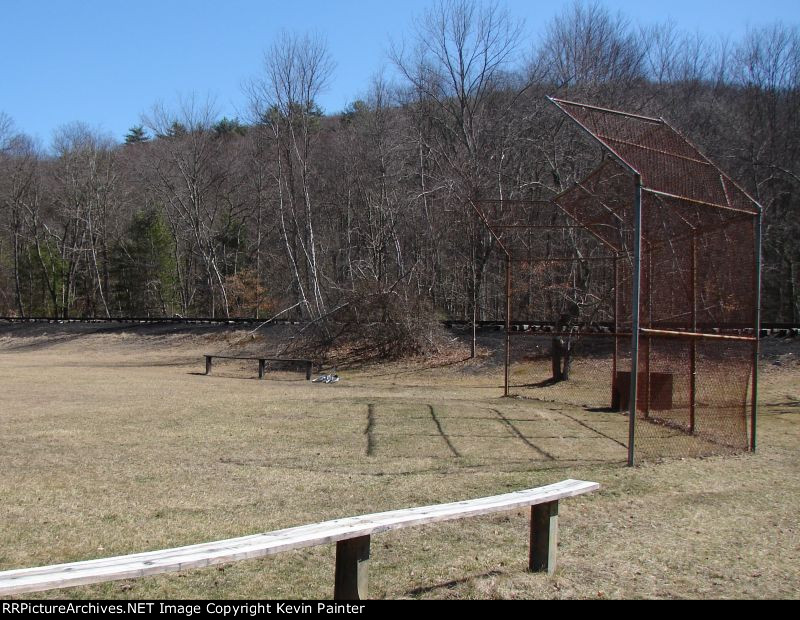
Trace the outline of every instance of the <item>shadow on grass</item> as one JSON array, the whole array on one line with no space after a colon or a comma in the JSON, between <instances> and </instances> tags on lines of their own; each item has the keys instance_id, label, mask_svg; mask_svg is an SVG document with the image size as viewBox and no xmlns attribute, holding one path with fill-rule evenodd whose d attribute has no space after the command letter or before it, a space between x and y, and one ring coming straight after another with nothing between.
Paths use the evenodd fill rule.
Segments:
<instances>
[{"instance_id":1,"label":"shadow on grass","mask_svg":"<svg viewBox=\"0 0 800 620\"><path fill-rule=\"evenodd\" d=\"M15 345L7 348L6 351L37 351L49 348L53 346L70 342L98 334L110 334L127 331L131 331L129 325L122 325L106 326L98 328L85 329L77 333L49 325L48 324L49 332L44 330L44 326L39 326L38 333L34 331L33 333L25 332L24 336L48 336L48 340ZM3 332L11 332L12 336L17 334L7 329Z\"/></svg>"},{"instance_id":2,"label":"shadow on grass","mask_svg":"<svg viewBox=\"0 0 800 620\"><path fill-rule=\"evenodd\" d=\"M297 383L301 382L311 385L312 381L307 381L304 376L296 378L288 378L265 375L264 379L259 379L259 376L246 377L238 376L231 374L221 373L215 371L212 375L208 375L204 372L188 372L185 374L192 376L209 376L213 378L221 378L236 381L254 381L292 383Z\"/></svg>"},{"instance_id":3,"label":"shadow on grass","mask_svg":"<svg viewBox=\"0 0 800 620\"><path fill-rule=\"evenodd\" d=\"M451 441L449 436L444 431L440 421L436 414L434 407L430 404L427 405L432 419L438 431L438 433L442 438L446 444L453 456L460 457L461 455Z\"/></svg>"},{"instance_id":4,"label":"shadow on grass","mask_svg":"<svg viewBox=\"0 0 800 620\"><path fill-rule=\"evenodd\" d=\"M515 387L522 387L539 388L550 387L565 382L562 380L558 380L551 377L547 379L534 383L523 384L512 386Z\"/></svg>"},{"instance_id":5,"label":"shadow on grass","mask_svg":"<svg viewBox=\"0 0 800 620\"><path fill-rule=\"evenodd\" d=\"M444 589L450 590L455 588L460 585L474 581L479 579L495 577L505 574L504 572L497 570L490 570L488 572L452 580L429 586L423 586L409 590L404 593L409 596L420 596Z\"/></svg>"},{"instance_id":6,"label":"shadow on grass","mask_svg":"<svg viewBox=\"0 0 800 620\"><path fill-rule=\"evenodd\" d=\"M474 358L468 356L455 360L430 363L403 370L390 371L377 373L370 373L373 377L390 376L409 374L413 374L423 370L428 370L456 366L469 361ZM372 365L367 361L365 362L355 362L339 364L338 368L344 368L348 370L363 370L368 368Z\"/></svg>"},{"instance_id":7,"label":"shadow on grass","mask_svg":"<svg viewBox=\"0 0 800 620\"><path fill-rule=\"evenodd\" d=\"M514 388L542 388L551 387L560 384L565 383L566 385L566 380L562 379L555 379L551 377L534 383L528 383L510 384L509 387Z\"/></svg>"},{"instance_id":8,"label":"shadow on grass","mask_svg":"<svg viewBox=\"0 0 800 620\"><path fill-rule=\"evenodd\" d=\"M774 407L800 408L800 400L789 400L785 402L763 403L767 406Z\"/></svg>"},{"instance_id":9,"label":"shadow on grass","mask_svg":"<svg viewBox=\"0 0 800 620\"><path fill-rule=\"evenodd\" d=\"M526 445L539 454L543 456L547 459L553 461L557 460L556 457L546 451L533 443L529 438L524 435L514 423L497 409L490 409L490 411L494 412L499 418L510 430L517 437Z\"/></svg>"},{"instance_id":10,"label":"shadow on grass","mask_svg":"<svg viewBox=\"0 0 800 620\"><path fill-rule=\"evenodd\" d=\"M155 322L144 324L127 323L115 324L65 323L9 324L0 324L0 336L15 336L41 338L47 339L23 343L4 347L4 351L37 351L47 349L53 346L81 340L88 337L105 334L126 333L139 336L152 337L183 335L199 335L231 333L237 330L228 325L222 324L207 325L164 323Z\"/></svg>"}]
</instances>

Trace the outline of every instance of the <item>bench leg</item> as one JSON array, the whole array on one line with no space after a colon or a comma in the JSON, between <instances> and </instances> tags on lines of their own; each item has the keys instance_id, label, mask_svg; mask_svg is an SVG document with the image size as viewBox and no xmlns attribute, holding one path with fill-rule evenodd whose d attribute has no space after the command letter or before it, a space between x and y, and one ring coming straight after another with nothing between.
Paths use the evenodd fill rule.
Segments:
<instances>
[{"instance_id":1,"label":"bench leg","mask_svg":"<svg viewBox=\"0 0 800 620\"><path fill-rule=\"evenodd\" d=\"M212 373L212 356L205 356L206 362L205 374L207 375L211 375Z\"/></svg>"},{"instance_id":2,"label":"bench leg","mask_svg":"<svg viewBox=\"0 0 800 620\"><path fill-rule=\"evenodd\" d=\"M529 570L536 572L545 571L552 576L556 568L558 533L558 501L531 506L530 539Z\"/></svg>"},{"instance_id":3,"label":"bench leg","mask_svg":"<svg viewBox=\"0 0 800 620\"><path fill-rule=\"evenodd\" d=\"M337 541L336 556L334 600L365 600L368 595L368 568L370 552L370 535Z\"/></svg>"},{"instance_id":4,"label":"bench leg","mask_svg":"<svg viewBox=\"0 0 800 620\"><path fill-rule=\"evenodd\" d=\"M306 380L311 380L312 368L312 362L307 362L306 365Z\"/></svg>"},{"instance_id":5,"label":"bench leg","mask_svg":"<svg viewBox=\"0 0 800 620\"><path fill-rule=\"evenodd\" d=\"M259 373L258 375L260 380L264 380L265 368L265 359L259 359Z\"/></svg>"}]
</instances>

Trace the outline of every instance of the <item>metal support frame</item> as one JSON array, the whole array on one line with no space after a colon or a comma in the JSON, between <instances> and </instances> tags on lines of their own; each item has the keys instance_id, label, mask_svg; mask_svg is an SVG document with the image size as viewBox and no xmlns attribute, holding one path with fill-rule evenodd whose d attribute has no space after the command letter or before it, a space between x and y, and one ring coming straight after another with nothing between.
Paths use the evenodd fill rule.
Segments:
<instances>
[{"instance_id":1,"label":"metal support frame","mask_svg":"<svg viewBox=\"0 0 800 620\"><path fill-rule=\"evenodd\" d=\"M618 145L644 149L663 157L681 159L715 171L720 170L665 121L547 97L551 102L569 117L603 149L603 161L612 160L634 181L633 222L628 203L615 210L580 183L547 200L472 199L471 204L505 255L506 289L504 396L510 396L511 337L527 332L512 332L512 283L514 263L568 262L588 259L596 261L614 260L612 395L620 399L618 377L622 353L620 338L631 337L628 407L629 420L627 465L637 464L636 428L638 411L643 411L646 418L650 409L650 367L661 360L652 353L653 342L657 345L656 355L679 356L657 348L663 338L681 339L680 353L684 360L689 348L689 434L697 431L698 341L746 341L752 343L752 380L749 448L755 451L758 402L758 370L761 309L762 207L720 171L719 176L724 202L695 192L679 179L661 183L664 170L655 163L628 155ZM703 307L702 283L698 274L709 277L699 264L701 248L707 248L698 236L742 223L749 217L753 218L754 263L752 284L755 304L752 316L754 336L734 335L728 331L742 327L741 322L716 325L700 318L709 314ZM690 308L674 306L684 300L658 297L664 308L653 304L654 283L653 272L663 268L662 261L654 266L654 250L678 243L684 248L690 244L688 293ZM602 255L580 258L573 256L523 256L533 252L533 245L527 244L534 229L584 229L613 251ZM571 106L663 127L666 140L675 134L698 153L696 158L670 147L656 148L648 143L639 144L622 135L618 136L599 120L573 113ZM581 216L558 202L562 196L570 196L576 186L590 196L634 236L632 252L626 234L616 246L593 229L612 225L597 221L597 216ZM520 204L538 207L550 205L561 209L570 221L562 225L549 224L504 213L496 222L477 203L487 203L493 207ZM658 233L645 235L643 229L643 206L657 210L660 202L674 216L675 224ZM516 255L510 244L518 237L506 236L505 231L528 230L527 237L522 237L522 255ZM672 266L673 272L686 282L684 249L678 267ZM617 185L612 188L616 199L623 198L628 190ZM586 179L605 172L605 164L601 164ZM689 209L688 215L676 212L676 206ZM628 281L627 260L631 260L632 276ZM728 192L733 188L738 199L732 201ZM627 264L621 268L618 261L624 255ZM624 268L625 298L621 293L623 273ZM593 215L597 209L593 201L589 206ZM752 201L754 209L746 208L747 200ZM627 329L629 310L632 329ZM700 209L712 215L701 217ZM749 316L743 323L750 325Z\"/></svg>"},{"instance_id":2,"label":"metal support frame","mask_svg":"<svg viewBox=\"0 0 800 620\"><path fill-rule=\"evenodd\" d=\"M634 175L635 186L634 191L634 245L632 291L632 326L631 349L631 363L629 411L628 466L635 466L635 426L637 406L638 386L638 368L640 325L641 250L642 200L642 186L641 177L638 173Z\"/></svg>"},{"instance_id":3,"label":"metal support frame","mask_svg":"<svg viewBox=\"0 0 800 620\"><path fill-rule=\"evenodd\" d=\"M651 396L651 368L652 340L648 335L644 341L645 355L644 384L644 414L646 418L650 418ZM653 312L652 295L653 261L652 247L648 241L646 254L647 258L647 273L645 302L647 310L647 322L648 328L652 328L652 316Z\"/></svg>"},{"instance_id":4,"label":"metal support frame","mask_svg":"<svg viewBox=\"0 0 800 620\"><path fill-rule=\"evenodd\" d=\"M750 342L754 341L755 337L745 336L738 336L697 332L669 330L663 329L657 329L641 328L640 332L645 335L650 335L682 339L709 340L745 341Z\"/></svg>"},{"instance_id":5,"label":"metal support frame","mask_svg":"<svg viewBox=\"0 0 800 620\"><path fill-rule=\"evenodd\" d=\"M509 396L509 378L511 358L510 346L511 340L510 336L511 324L511 289L512 285L511 276L511 259L510 255L506 254L506 310L505 333L505 362L504 385L504 396Z\"/></svg>"},{"instance_id":6,"label":"metal support frame","mask_svg":"<svg viewBox=\"0 0 800 620\"><path fill-rule=\"evenodd\" d=\"M755 341L753 345L753 366L751 414L751 427L750 450L756 451L756 434L758 402L758 394L760 335L761 305L761 291L762 243L762 214L760 209L754 223L754 237L755 267L753 276L754 282L755 305L754 320L754 331Z\"/></svg>"},{"instance_id":7,"label":"metal support frame","mask_svg":"<svg viewBox=\"0 0 800 620\"><path fill-rule=\"evenodd\" d=\"M612 364L612 393L612 407L617 409L619 401L617 375L618 368L619 346L619 276L618 259L613 265L614 290L613 313L613 324L614 340Z\"/></svg>"},{"instance_id":8,"label":"metal support frame","mask_svg":"<svg viewBox=\"0 0 800 620\"><path fill-rule=\"evenodd\" d=\"M697 349L697 338L692 338L690 342L690 364L689 375L690 383L689 406L689 432L694 434L696 426L696 389L697 369L696 365ZM697 333L697 234L695 229L692 236L691 245L690 274L691 320L693 333Z\"/></svg>"}]
</instances>

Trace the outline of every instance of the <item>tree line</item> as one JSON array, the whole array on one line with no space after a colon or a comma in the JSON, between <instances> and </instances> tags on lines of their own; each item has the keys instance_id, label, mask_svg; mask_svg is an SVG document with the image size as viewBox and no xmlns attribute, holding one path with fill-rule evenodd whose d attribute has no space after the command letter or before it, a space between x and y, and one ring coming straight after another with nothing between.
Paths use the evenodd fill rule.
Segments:
<instances>
[{"instance_id":1,"label":"tree line","mask_svg":"<svg viewBox=\"0 0 800 620\"><path fill-rule=\"evenodd\" d=\"M763 320L800 323L800 30L786 23L749 31L740 41L713 41L666 24L642 27L595 4L575 3L549 23L534 50L525 47L525 27L499 7L458 0L439 3L415 20L411 34L389 52L396 79L377 74L362 96L340 113L324 115L316 102L332 78L334 63L322 39L286 33L265 52L263 71L246 85L250 111L245 119L218 118L213 102L192 95L174 107L154 106L120 143L80 122L60 128L47 152L0 113L0 314L23 316L127 316L292 317L312 322L336 314L341 326L411 317L495 319L504 316L503 275L494 262L498 249L469 204L477 197L540 199L555 195L586 173L599 152L544 97L550 95L668 119L764 206ZM543 232L541 244L575 243L561 233ZM535 273L526 278L531 296L542 286Z\"/></svg>"}]
</instances>

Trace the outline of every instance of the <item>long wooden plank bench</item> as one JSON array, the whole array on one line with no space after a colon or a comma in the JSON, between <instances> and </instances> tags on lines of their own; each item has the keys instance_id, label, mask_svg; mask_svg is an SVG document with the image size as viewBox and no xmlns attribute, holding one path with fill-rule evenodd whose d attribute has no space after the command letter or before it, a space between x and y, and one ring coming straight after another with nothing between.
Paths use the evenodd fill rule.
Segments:
<instances>
[{"instance_id":1,"label":"long wooden plank bench","mask_svg":"<svg viewBox=\"0 0 800 620\"><path fill-rule=\"evenodd\" d=\"M205 375L212 375L213 358L248 360L258 360L259 364L258 373L259 379L263 380L265 375L265 367L267 361L272 361L294 363L303 365L306 373L306 380L310 380L313 368L313 364L312 360L306 359L269 357L245 356L219 355L213 355L205 354Z\"/></svg>"},{"instance_id":2,"label":"long wooden plank bench","mask_svg":"<svg viewBox=\"0 0 800 620\"><path fill-rule=\"evenodd\" d=\"M163 550L70 563L0 572L0 596L17 594L139 577L261 557L301 548L336 542L334 599L359 600L367 597L367 574L371 535L395 529L488 514L531 506L529 570L552 573L556 568L558 500L595 491L600 487L596 482L566 480L551 485L478 499L356 516L236 538Z\"/></svg>"}]
</instances>

